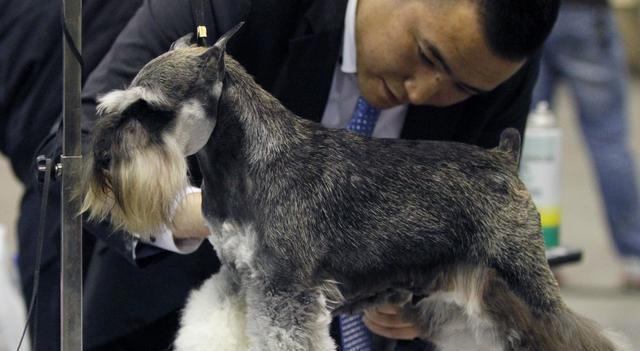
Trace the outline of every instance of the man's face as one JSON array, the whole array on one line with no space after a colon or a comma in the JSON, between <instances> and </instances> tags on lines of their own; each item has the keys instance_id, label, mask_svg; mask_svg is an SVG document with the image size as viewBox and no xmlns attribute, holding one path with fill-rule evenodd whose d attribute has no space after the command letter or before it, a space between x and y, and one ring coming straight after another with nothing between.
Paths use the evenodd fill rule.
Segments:
<instances>
[{"instance_id":1,"label":"man's face","mask_svg":"<svg viewBox=\"0 0 640 351\"><path fill-rule=\"evenodd\" d=\"M378 108L386 108L401 104L445 106L454 104L476 94L492 90L510 77L524 64L524 60L515 62L502 59L491 52L482 33L476 7L471 1L402 0L359 0L356 19L357 73L359 86L365 99Z\"/></svg>"}]
</instances>

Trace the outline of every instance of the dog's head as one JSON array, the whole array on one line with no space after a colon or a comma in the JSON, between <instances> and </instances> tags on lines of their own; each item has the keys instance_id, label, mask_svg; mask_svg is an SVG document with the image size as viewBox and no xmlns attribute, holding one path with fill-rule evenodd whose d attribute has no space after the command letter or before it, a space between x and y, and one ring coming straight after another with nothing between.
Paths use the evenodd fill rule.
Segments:
<instances>
[{"instance_id":1,"label":"dog's head","mask_svg":"<svg viewBox=\"0 0 640 351\"><path fill-rule=\"evenodd\" d=\"M174 42L169 51L146 64L135 77L127 89L113 91L101 97L97 108L99 116L93 135L92 149L89 153L85 167L84 182L83 212L88 211L91 218L101 220L109 218L114 226L145 237L158 230L164 225L171 226L170 219L175 206L174 201L188 184L187 169L185 157L199 151L207 142L216 124L216 113L224 82L226 42L240 28L240 24L224 35L210 48L195 47L190 44L192 35L187 35Z\"/></svg>"}]
</instances>

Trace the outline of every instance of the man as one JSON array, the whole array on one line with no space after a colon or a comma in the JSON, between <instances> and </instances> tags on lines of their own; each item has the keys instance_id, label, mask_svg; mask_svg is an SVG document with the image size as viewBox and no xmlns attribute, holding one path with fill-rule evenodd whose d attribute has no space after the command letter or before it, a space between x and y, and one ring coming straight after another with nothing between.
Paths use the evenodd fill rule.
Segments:
<instances>
[{"instance_id":1,"label":"man","mask_svg":"<svg viewBox=\"0 0 640 351\"><path fill-rule=\"evenodd\" d=\"M491 1L477 0L331 0L214 0L206 2L205 20L211 41L240 21L245 21L244 27L229 44L228 50L263 86L297 114L331 127L345 128L359 95L382 111L373 133L374 137L451 140L491 147L497 145L499 133L510 126L523 131L529 107L531 90L537 74L536 60L530 60L548 33L555 19L558 3L553 0ZM99 95L128 84L135 74L145 63L167 50L172 42L195 28L189 1L148 0L132 19L86 85L83 100L84 131L89 134L95 121L96 100ZM413 339L416 335L414 328L396 318L393 308L367 312L366 324L377 334L398 339ZM208 233L204 230L180 230L161 237L155 245L185 252L193 250ZM129 258L147 256L145 245L113 239L110 248ZM191 208L198 212L199 193L193 193L186 197ZM176 213L177 223L184 214L186 210Z\"/></svg>"}]
</instances>

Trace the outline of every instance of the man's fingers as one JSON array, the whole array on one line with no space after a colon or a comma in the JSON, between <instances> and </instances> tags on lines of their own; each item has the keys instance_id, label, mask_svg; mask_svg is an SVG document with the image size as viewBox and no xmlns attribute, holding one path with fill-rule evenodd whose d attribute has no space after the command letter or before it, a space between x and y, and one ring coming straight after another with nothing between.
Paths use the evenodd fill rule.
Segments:
<instances>
[{"instance_id":1,"label":"man's fingers","mask_svg":"<svg viewBox=\"0 0 640 351\"><path fill-rule=\"evenodd\" d=\"M399 315L397 310L395 311L388 309L382 310L378 308L373 309L369 309L364 311L365 317L376 324L382 327L389 328L403 328L412 327L413 325L403 320Z\"/></svg>"},{"instance_id":2,"label":"man's fingers","mask_svg":"<svg viewBox=\"0 0 640 351\"><path fill-rule=\"evenodd\" d=\"M388 304L368 309L364 311L363 321L368 328L374 333L387 338L399 340L411 340L417 338L419 333L416 327L412 324L402 319L400 313L401 310L399 306Z\"/></svg>"},{"instance_id":3,"label":"man's fingers","mask_svg":"<svg viewBox=\"0 0 640 351\"><path fill-rule=\"evenodd\" d=\"M378 313L382 314L397 315L399 314L401 309L398 306L390 304L386 304L384 305L376 306L372 309L375 309Z\"/></svg>"},{"instance_id":4,"label":"man's fingers","mask_svg":"<svg viewBox=\"0 0 640 351\"><path fill-rule=\"evenodd\" d=\"M418 337L419 333L418 333L417 329L410 324L407 326L402 326L396 325L393 327L389 327L378 323L378 322L371 319L365 315L363 319L364 324L375 334L391 339L400 340L412 340Z\"/></svg>"}]
</instances>

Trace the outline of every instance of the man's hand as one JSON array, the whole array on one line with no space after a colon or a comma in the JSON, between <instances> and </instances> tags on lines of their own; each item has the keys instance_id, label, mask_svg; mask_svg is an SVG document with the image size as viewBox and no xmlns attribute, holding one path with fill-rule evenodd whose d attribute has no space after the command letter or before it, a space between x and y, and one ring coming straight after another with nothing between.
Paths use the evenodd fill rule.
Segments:
<instances>
[{"instance_id":1,"label":"man's hand","mask_svg":"<svg viewBox=\"0 0 640 351\"><path fill-rule=\"evenodd\" d=\"M201 208L202 202L202 197L200 192L195 192L186 195L176 209L172 227L172 232L175 239L192 239L196 238L203 239L207 238L210 234L208 227L205 226L205 223Z\"/></svg>"},{"instance_id":2,"label":"man's hand","mask_svg":"<svg viewBox=\"0 0 640 351\"><path fill-rule=\"evenodd\" d=\"M363 320L365 324L373 333L390 339L403 340L411 340L416 338L420 335L418 329L412 324L401 319L400 314L400 307L393 305L384 305L382 306L378 306L365 310Z\"/></svg>"}]
</instances>

